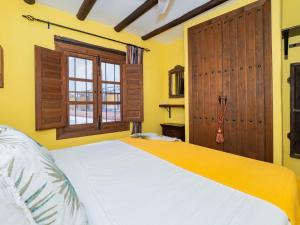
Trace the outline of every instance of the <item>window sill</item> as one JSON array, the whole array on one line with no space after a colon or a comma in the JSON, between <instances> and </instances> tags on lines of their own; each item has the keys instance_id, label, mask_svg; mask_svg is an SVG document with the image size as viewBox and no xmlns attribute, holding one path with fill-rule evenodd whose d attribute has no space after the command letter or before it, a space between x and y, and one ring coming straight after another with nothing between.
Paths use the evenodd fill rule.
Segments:
<instances>
[{"instance_id":1,"label":"window sill","mask_svg":"<svg viewBox=\"0 0 300 225\"><path fill-rule=\"evenodd\" d=\"M62 128L57 129L56 135L56 139L59 140L71 138L82 137L94 135L104 134L117 132L126 131L130 130L130 126L129 122L120 122L116 123L110 123L102 124L101 130L94 126L83 128L72 128L68 127Z\"/></svg>"}]
</instances>

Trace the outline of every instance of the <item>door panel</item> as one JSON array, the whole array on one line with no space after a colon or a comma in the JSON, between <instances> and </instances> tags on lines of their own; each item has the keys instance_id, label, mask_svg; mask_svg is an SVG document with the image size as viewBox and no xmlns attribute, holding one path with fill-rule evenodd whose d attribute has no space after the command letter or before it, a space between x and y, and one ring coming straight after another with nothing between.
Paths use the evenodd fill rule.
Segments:
<instances>
[{"instance_id":1,"label":"door panel","mask_svg":"<svg viewBox=\"0 0 300 225\"><path fill-rule=\"evenodd\" d=\"M246 61L246 30L245 15L246 14L242 13L237 16L237 33L239 34L237 37L237 41L239 49L237 52L237 81L238 85L237 89L238 93L237 106L238 109L237 114L237 148L240 155L245 155L245 149L247 141L247 100L246 96L247 90L247 84Z\"/></svg>"},{"instance_id":2,"label":"door panel","mask_svg":"<svg viewBox=\"0 0 300 225\"><path fill-rule=\"evenodd\" d=\"M237 60L236 62L237 40L237 21L236 17L232 17L227 19L223 21L223 31L222 29L223 37L223 96L227 98L227 111L225 116L224 127L224 136L226 141L224 143L224 150L228 152L237 154L237 127L236 123L237 113L237 83L236 66Z\"/></svg>"},{"instance_id":3,"label":"door panel","mask_svg":"<svg viewBox=\"0 0 300 225\"><path fill-rule=\"evenodd\" d=\"M264 81L263 66L264 55L263 51L264 47L263 36L264 31L263 28L263 11L262 7L258 7L256 10L256 37L255 43L256 41L256 100L257 98L256 107L256 117L257 121L256 140L258 159L262 160L266 159L265 150L264 152L265 146L265 118L264 120L265 112L265 108L264 110L265 102L264 89L265 85Z\"/></svg>"}]
</instances>

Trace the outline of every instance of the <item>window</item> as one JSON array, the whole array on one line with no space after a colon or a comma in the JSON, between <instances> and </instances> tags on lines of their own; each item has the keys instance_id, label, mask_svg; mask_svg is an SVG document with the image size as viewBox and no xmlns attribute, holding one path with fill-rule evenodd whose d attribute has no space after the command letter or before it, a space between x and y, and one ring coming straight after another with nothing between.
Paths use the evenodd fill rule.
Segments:
<instances>
[{"instance_id":1,"label":"window","mask_svg":"<svg viewBox=\"0 0 300 225\"><path fill-rule=\"evenodd\" d=\"M136 121L143 121L143 70L142 65L125 64L125 53L118 51L87 44L69 39L59 37L56 41L56 50L52 50L36 46L35 49L36 73L36 130L57 129L57 139L61 139L91 135L123 131L129 130L129 122Z\"/></svg>"},{"instance_id":2,"label":"window","mask_svg":"<svg viewBox=\"0 0 300 225\"><path fill-rule=\"evenodd\" d=\"M76 46L71 46L59 43L57 45L58 50L63 51L66 63L66 67L62 72L66 74L67 98L67 126L63 128L58 129L58 138L66 138L113 132L129 130L129 123L122 121L122 65L125 61L125 56L93 50L86 48L80 48Z\"/></svg>"}]
</instances>

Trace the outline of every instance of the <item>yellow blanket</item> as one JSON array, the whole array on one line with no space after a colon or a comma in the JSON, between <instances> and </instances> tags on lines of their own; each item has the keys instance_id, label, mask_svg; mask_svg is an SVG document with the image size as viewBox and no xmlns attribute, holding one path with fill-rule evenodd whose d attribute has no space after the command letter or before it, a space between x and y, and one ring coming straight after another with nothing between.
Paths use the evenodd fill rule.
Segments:
<instances>
[{"instance_id":1,"label":"yellow blanket","mask_svg":"<svg viewBox=\"0 0 300 225\"><path fill-rule=\"evenodd\" d=\"M155 141L132 138L125 138L122 141L148 152L172 163L180 167L195 173L206 177L233 188L265 200L277 206L287 213L292 225L300 225L300 202L298 193L299 185L297 178L293 172L286 168L272 164L238 156L198 146L181 142L169 142Z\"/></svg>"}]
</instances>

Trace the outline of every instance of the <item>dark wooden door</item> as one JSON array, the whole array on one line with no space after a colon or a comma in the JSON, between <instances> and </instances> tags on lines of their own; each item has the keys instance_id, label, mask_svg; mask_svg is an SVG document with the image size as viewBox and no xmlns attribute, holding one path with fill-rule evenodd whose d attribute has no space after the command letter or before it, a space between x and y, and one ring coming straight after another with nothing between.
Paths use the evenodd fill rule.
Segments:
<instances>
[{"instance_id":1,"label":"dark wooden door","mask_svg":"<svg viewBox=\"0 0 300 225\"><path fill-rule=\"evenodd\" d=\"M252 4L191 28L189 32L190 70L191 77L190 82L190 142L199 145L265 161L272 161L272 109L271 76L271 60L270 19L270 1L266 0ZM215 140L217 128L217 119L218 96L227 97L227 110L223 127L225 142L218 145Z\"/></svg>"}]
</instances>

